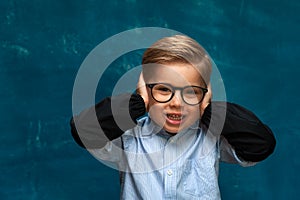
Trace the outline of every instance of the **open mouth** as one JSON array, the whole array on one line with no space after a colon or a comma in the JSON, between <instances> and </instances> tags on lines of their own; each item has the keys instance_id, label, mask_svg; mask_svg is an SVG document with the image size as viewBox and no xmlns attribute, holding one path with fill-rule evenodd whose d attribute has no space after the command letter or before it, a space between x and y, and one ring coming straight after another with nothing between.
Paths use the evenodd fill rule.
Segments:
<instances>
[{"instance_id":1,"label":"open mouth","mask_svg":"<svg viewBox=\"0 0 300 200\"><path fill-rule=\"evenodd\" d=\"M181 121L183 119L183 115L179 114L167 114L167 118L174 121Z\"/></svg>"}]
</instances>

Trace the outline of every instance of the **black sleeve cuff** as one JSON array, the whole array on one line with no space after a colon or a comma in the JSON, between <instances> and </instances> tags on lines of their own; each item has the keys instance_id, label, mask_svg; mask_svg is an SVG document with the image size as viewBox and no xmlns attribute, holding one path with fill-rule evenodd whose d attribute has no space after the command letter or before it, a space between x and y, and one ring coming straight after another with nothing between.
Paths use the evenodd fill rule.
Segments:
<instances>
[{"instance_id":1,"label":"black sleeve cuff","mask_svg":"<svg viewBox=\"0 0 300 200\"><path fill-rule=\"evenodd\" d=\"M119 137L127 130L132 128L137 124L136 119L140 117L145 114L146 108L145 110L145 105L143 99L140 95L136 94L124 94L112 97L108 97L96 105L96 112L99 123L105 134L109 140L113 140Z\"/></svg>"},{"instance_id":2,"label":"black sleeve cuff","mask_svg":"<svg viewBox=\"0 0 300 200\"><path fill-rule=\"evenodd\" d=\"M132 94L130 98L129 105L129 110L131 118L135 123L137 119L142 116L145 115L146 111L146 109L144 101L142 97L138 94Z\"/></svg>"}]
</instances>

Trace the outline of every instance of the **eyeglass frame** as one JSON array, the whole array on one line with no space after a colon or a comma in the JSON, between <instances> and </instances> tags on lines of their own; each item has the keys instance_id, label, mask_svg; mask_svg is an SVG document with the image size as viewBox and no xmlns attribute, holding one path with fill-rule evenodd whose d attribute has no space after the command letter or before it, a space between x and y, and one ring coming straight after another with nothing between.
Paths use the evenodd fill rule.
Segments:
<instances>
[{"instance_id":1,"label":"eyeglass frame","mask_svg":"<svg viewBox=\"0 0 300 200\"><path fill-rule=\"evenodd\" d=\"M175 94L176 89L177 90L180 90L181 97L184 102L189 105L193 105L192 106L200 104L203 100L205 95L208 91L208 89L207 88L199 87L201 86L190 85L183 87L177 87L170 85L172 84L166 83L146 83L148 84L144 84L151 90L151 95L154 100L160 103L166 103L170 101L171 101ZM186 102L184 97L183 96L183 91L185 88L189 88L190 87L195 87L201 89L203 91L203 95L200 101L196 104L191 104ZM170 100L164 101L158 101L155 97L154 99L153 93L153 89L155 85L159 85L157 84L162 84L167 86L171 88L172 90L172 94L169 99Z\"/></svg>"}]
</instances>

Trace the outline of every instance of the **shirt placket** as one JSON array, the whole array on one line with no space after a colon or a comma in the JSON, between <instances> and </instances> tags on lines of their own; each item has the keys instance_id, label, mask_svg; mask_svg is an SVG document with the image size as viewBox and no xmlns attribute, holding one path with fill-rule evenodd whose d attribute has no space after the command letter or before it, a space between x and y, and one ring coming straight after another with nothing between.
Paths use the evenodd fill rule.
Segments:
<instances>
[{"instance_id":1,"label":"shirt placket","mask_svg":"<svg viewBox=\"0 0 300 200\"><path fill-rule=\"evenodd\" d=\"M164 184L165 198L168 199L176 199L176 187L177 179L176 181L177 176L176 175L177 171L176 170L176 166L173 165L175 164L171 164L176 158L176 144L175 146L174 141L171 137L166 144L165 148L164 149Z\"/></svg>"}]
</instances>

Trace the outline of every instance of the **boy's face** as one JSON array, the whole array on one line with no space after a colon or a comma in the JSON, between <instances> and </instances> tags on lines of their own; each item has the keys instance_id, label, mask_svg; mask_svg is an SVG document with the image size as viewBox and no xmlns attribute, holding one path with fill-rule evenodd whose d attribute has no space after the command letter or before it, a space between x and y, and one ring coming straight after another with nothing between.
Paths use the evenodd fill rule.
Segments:
<instances>
[{"instance_id":1,"label":"boy's face","mask_svg":"<svg viewBox=\"0 0 300 200\"><path fill-rule=\"evenodd\" d=\"M169 102L161 103L156 101L151 94L151 90L148 86L147 89L149 100L148 109L152 120L162 127L168 132L174 134L182 130L187 128L195 123L200 117L200 109L201 103L196 105L190 105L185 102L182 97L181 91L176 89L174 95ZM183 63L171 63L167 64L155 66L151 66L146 70L146 74L145 79L146 84L161 83L165 83L170 85L176 88L182 88L188 86L199 86L203 88L207 88L197 69L195 69L192 65ZM158 88L158 92L159 91L165 92L165 88ZM163 95L161 98L165 98ZM189 95L189 92L186 94Z\"/></svg>"}]
</instances>

